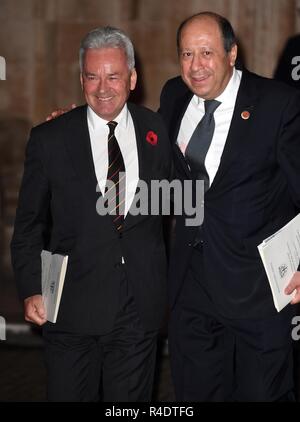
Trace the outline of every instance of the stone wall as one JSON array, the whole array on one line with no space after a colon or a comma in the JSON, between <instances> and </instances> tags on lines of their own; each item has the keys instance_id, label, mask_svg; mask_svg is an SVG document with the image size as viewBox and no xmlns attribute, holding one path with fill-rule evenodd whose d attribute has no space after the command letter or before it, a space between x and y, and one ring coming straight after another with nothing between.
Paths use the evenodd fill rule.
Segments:
<instances>
[{"instance_id":1,"label":"stone wall","mask_svg":"<svg viewBox=\"0 0 300 422\"><path fill-rule=\"evenodd\" d=\"M271 76L279 54L287 37L296 32L297 24L296 4L300 0L108 0L0 0L0 56L5 57L7 65L7 80L0 83L0 113L24 118L35 124L43 120L49 111L58 106L66 105L73 102L82 102L81 91L79 84L77 59L79 42L83 35L91 29L104 24L119 26L128 32L134 41L140 66L139 84L142 92L142 103L154 109L158 106L158 99L161 86L166 79L178 73L175 39L176 28L185 17L199 11L210 10L223 14L230 19L237 33L245 61L249 69L267 76Z\"/></svg>"}]
</instances>

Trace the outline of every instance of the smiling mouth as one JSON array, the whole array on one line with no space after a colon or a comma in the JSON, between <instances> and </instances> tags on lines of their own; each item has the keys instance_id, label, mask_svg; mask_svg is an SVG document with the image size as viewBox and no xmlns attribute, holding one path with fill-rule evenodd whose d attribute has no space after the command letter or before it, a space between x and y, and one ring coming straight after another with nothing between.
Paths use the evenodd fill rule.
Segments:
<instances>
[{"instance_id":1,"label":"smiling mouth","mask_svg":"<svg viewBox=\"0 0 300 422\"><path fill-rule=\"evenodd\" d=\"M97 100L101 102L107 102L111 101L113 97L97 97L96 95Z\"/></svg>"},{"instance_id":2,"label":"smiling mouth","mask_svg":"<svg viewBox=\"0 0 300 422\"><path fill-rule=\"evenodd\" d=\"M209 75L205 75L207 76L200 76L202 77L198 76L199 77L195 76L192 76L192 80L197 83L200 83L206 81L209 77Z\"/></svg>"}]
</instances>

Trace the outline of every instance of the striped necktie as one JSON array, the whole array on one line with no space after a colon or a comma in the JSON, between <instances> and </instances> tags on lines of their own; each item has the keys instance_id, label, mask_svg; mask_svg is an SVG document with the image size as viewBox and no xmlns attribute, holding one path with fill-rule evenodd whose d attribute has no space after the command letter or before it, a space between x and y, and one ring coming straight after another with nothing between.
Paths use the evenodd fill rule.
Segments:
<instances>
[{"instance_id":1,"label":"striped necktie","mask_svg":"<svg viewBox=\"0 0 300 422\"><path fill-rule=\"evenodd\" d=\"M124 221L125 199L125 195L126 191L125 186L126 181L124 160L117 140L115 136L115 129L118 123L114 121L107 122L109 128L108 143L108 163L107 184L105 194L105 198L107 201L107 207L112 218L115 226L118 231L122 230Z\"/></svg>"}]
</instances>

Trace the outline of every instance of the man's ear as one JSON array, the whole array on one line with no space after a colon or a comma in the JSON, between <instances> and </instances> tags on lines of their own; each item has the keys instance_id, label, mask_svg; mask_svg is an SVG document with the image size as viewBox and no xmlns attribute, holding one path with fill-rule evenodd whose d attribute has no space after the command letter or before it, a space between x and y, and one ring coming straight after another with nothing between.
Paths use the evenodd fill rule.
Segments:
<instances>
[{"instance_id":1,"label":"man's ear","mask_svg":"<svg viewBox=\"0 0 300 422\"><path fill-rule=\"evenodd\" d=\"M80 82L82 90L83 90L83 77L81 72L80 74Z\"/></svg>"},{"instance_id":2,"label":"man's ear","mask_svg":"<svg viewBox=\"0 0 300 422\"><path fill-rule=\"evenodd\" d=\"M229 53L230 57L230 65L233 67L235 64L237 57L238 48L236 44L231 48L231 49Z\"/></svg>"},{"instance_id":3,"label":"man's ear","mask_svg":"<svg viewBox=\"0 0 300 422\"><path fill-rule=\"evenodd\" d=\"M132 92L135 88L137 81L137 73L135 68L133 68L131 72L130 79L130 89Z\"/></svg>"}]
</instances>

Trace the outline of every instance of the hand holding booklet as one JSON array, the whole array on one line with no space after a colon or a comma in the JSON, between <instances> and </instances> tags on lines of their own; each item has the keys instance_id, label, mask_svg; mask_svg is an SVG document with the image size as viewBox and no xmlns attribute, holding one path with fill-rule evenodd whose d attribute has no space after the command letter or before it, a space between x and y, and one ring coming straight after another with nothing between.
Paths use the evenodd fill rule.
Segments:
<instances>
[{"instance_id":1,"label":"hand holding booklet","mask_svg":"<svg viewBox=\"0 0 300 422\"><path fill-rule=\"evenodd\" d=\"M298 215L278 231L263 241L258 247L259 252L269 281L273 297L274 304L278 312L284 308L293 299L293 294L287 296L284 292L284 289L290 281L299 266L300 254L300 213Z\"/></svg>"},{"instance_id":2,"label":"hand holding booklet","mask_svg":"<svg viewBox=\"0 0 300 422\"><path fill-rule=\"evenodd\" d=\"M42 295L44 304L46 311L47 320L55 324L57 318L64 282L67 266L68 256L64 256L59 254L53 254L49 251L43 250L41 254L42 272Z\"/></svg>"}]
</instances>

